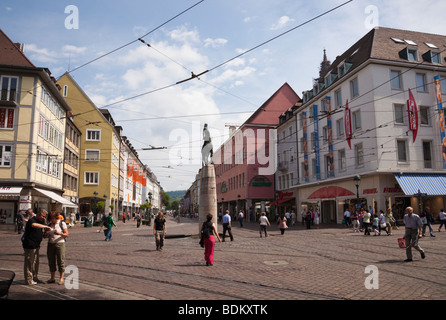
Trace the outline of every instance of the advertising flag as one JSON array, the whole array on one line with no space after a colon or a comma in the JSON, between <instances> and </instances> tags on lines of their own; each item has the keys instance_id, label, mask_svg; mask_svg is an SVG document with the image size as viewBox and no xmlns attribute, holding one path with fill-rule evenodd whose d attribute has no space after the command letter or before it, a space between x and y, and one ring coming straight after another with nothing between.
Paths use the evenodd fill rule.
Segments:
<instances>
[{"instance_id":1,"label":"advertising flag","mask_svg":"<svg viewBox=\"0 0 446 320\"><path fill-rule=\"evenodd\" d=\"M407 101L408 116L409 122L409 128L413 133L413 142L415 142L417 136L418 128L418 114L416 102L410 89L409 90L409 98Z\"/></svg>"},{"instance_id":2,"label":"advertising flag","mask_svg":"<svg viewBox=\"0 0 446 320\"><path fill-rule=\"evenodd\" d=\"M348 144L350 149L351 149L352 128L351 115L351 111L349 108L348 103L348 99L346 102L344 118L344 126L346 138Z\"/></svg>"},{"instance_id":3,"label":"advertising flag","mask_svg":"<svg viewBox=\"0 0 446 320\"><path fill-rule=\"evenodd\" d=\"M437 105L437 109L439 114L440 135L441 141L442 157L443 169L446 169L446 141L445 128L444 111L442 107L442 95L439 75L438 75L434 77L435 86L436 90Z\"/></svg>"}]
</instances>

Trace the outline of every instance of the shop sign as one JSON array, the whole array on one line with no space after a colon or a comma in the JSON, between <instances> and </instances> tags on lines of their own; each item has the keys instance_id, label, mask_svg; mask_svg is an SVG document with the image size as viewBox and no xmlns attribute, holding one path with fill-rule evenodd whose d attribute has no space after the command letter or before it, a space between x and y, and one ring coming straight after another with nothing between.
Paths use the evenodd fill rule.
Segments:
<instances>
[{"instance_id":1,"label":"shop sign","mask_svg":"<svg viewBox=\"0 0 446 320\"><path fill-rule=\"evenodd\" d=\"M251 183L250 183L253 187L257 187L270 186L273 184L271 182L267 177L263 176L256 176L251 179Z\"/></svg>"}]
</instances>

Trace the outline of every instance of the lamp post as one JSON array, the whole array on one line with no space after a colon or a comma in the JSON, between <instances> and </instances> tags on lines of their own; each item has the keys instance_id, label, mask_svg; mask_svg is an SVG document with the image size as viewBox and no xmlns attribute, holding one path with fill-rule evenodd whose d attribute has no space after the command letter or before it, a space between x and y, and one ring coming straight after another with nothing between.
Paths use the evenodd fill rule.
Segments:
<instances>
[{"instance_id":1,"label":"lamp post","mask_svg":"<svg viewBox=\"0 0 446 320\"><path fill-rule=\"evenodd\" d=\"M361 180L360 176L358 175L356 175L353 179L356 187L357 193L357 206L359 203L359 187Z\"/></svg>"},{"instance_id":2,"label":"lamp post","mask_svg":"<svg viewBox=\"0 0 446 320\"><path fill-rule=\"evenodd\" d=\"M152 198L152 193L150 192L148 193L149 203L149 207L150 205L149 209L148 222L148 226L151 226L151 210L152 202L151 204Z\"/></svg>"}]
</instances>

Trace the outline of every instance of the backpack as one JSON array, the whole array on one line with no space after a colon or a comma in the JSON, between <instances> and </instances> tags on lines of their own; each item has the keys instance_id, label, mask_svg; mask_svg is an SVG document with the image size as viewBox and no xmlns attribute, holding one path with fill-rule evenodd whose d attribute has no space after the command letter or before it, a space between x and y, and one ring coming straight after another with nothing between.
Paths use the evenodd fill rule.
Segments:
<instances>
[{"instance_id":1,"label":"backpack","mask_svg":"<svg viewBox=\"0 0 446 320\"><path fill-rule=\"evenodd\" d=\"M103 224L104 228L108 229L110 225L110 216L108 216L103 219Z\"/></svg>"},{"instance_id":2,"label":"backpack","mask_svg":"<svg viewBox=\"0 0 446 320\"><path fill-rule=\"evenodd\" d=\"M201 230L202 237L209 238L212 233L212 224L207 222L205 222L203 223L202 232Z\"/></svg>"}]
</instances>

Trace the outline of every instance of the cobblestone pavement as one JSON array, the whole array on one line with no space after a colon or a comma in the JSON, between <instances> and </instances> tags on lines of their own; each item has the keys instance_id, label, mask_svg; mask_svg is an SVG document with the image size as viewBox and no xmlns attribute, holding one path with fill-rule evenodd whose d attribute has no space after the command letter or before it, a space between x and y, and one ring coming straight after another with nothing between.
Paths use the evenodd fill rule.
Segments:
<instances>
[{"instance_id":1,"label":"cobblestone pavement","mask_svg":"<svg viewBox=\"0 0 446 320\"><path fill-rule=\"evenodd\" d=\"M420 240L420 246L426 251L426 259L422 260L418 252L414 252L414 262L405 263L405 250L398 247L397 238L402 237L405 228L394 230L391 236L366 236L340 226L322 226L318 229L307 230L301 224L291 227L282 235L275 224L268 228L269 236L260 238L257 223L246 223L242 229L234 221L233 229L234 241L216 242L214 266L205 266L204 251L198 244L198 224L196 220L184 219L179 223L168 217L167 228L168 237L163 252L156 251L153 235L149 226L137 228L134 222L118 222L118 228L113 229L113 241L106 242L99 227L85 228L79 225L69 229L70 235L67 242L66 265L78 272L79 285L77 289L68 287L75 283L67 280L66 285L50 284L24 285L23 268L23 251L20 241L20 236L12 231L0 231L0 268L14 271L16 276L9 292L9 300L227 300L391 300L395 299L424 300L440 300L446 296L445 252L446 248L446 232L435 232L436 237L427 237ZM39 278L46 281L49 277L46 253L47 244L45 239L41 247ZM71 270L66 276L74 279L75 273Z\"/></svg>"}]
</instances>

